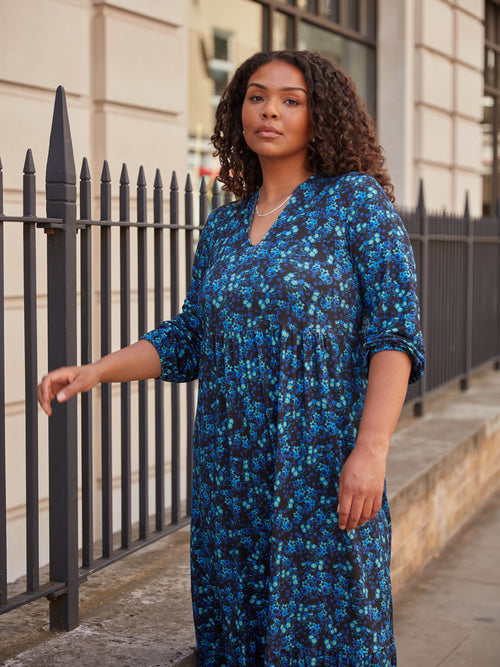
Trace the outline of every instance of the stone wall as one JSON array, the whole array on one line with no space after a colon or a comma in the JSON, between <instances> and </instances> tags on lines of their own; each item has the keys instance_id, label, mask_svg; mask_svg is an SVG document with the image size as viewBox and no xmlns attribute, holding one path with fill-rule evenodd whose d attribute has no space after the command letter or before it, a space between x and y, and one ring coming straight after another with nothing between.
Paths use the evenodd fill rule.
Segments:
<instances>
[{"instance_id":1,"label":"stone wall","mask_svg":"<svg viewBox=\"0 0 500 667\"><path fill-rule=\"evenodd\" d=\"M393 529L392 572L393 586L395 593L445 545L466 521L470 519L500 486L500 374L493 373L463 394L459 394L441 408L437 406L426 416L399 430L392 439L388 467L388 483Z\"/></svg>"}]
</instances>

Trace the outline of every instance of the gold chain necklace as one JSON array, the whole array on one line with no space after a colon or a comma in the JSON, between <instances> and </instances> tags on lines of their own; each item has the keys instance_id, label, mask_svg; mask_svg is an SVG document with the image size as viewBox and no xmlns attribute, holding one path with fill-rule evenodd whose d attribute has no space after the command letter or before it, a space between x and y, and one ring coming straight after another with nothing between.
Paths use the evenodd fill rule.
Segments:
<instances>
[{"instance_id":1,"label":"gold chain necklace","mask_svg":"<svg viewBox=\"0 0 500 667\"><path fill-rule=\"evenodd\" d=\"M255 207L255 214L259 217L265 217L270 215L275 212L282 207L288 202L292 195L292 192L286 199L273 209L265 213L259 213L258 208L258 200Z\"/></svg>"}]
</instances>

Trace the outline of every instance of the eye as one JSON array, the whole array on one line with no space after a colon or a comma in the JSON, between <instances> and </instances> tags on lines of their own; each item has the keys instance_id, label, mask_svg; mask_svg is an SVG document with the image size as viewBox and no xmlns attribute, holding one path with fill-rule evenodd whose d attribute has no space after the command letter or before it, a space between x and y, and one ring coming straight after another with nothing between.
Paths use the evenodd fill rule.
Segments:
<instances>
[{"instance_id":1,"label":"eye","mask_svg":"<svg viewBox=\"0 0 500 667\"><path fill-rule=\"evenodd\" d=\"M251 102L258 102L263 100L262 96L257 94L251 94L253 95L249 95L247 99Z\"/></svg>"},{"instance_id":2,"label":"eye","mask_svg":"<svg viewBox=\"0 0 500 667\"><path fill-rule=\"evenodd\" d=\"M287 99L286 101L285 99L285 104L290 106L294 106L299 105L299 102L297 100L293 99Z\"/></svg>"}]
</instances>

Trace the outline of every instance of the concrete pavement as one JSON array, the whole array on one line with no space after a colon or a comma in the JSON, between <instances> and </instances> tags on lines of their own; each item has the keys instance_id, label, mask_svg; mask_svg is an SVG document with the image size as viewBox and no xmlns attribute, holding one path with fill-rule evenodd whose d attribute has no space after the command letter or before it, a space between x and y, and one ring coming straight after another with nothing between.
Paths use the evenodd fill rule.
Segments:
<instances>
[{"instance_id":1,"label":"concrete pavement","mask_svg":"<svg viewBox=\"0 0 500 667\"><path fill-rule=\"evenodd\" d=\"M500 667L500 493L496 493L479 512L459 533L425 568L415 580L405 587L395 601L395 630L398 649L398 667Z\"/></svg>"}]
</instances>

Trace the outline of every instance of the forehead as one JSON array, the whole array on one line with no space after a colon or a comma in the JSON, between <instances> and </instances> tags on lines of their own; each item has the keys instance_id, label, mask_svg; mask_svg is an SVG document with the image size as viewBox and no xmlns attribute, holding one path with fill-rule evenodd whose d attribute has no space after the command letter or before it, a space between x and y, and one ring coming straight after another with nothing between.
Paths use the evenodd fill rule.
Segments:
<instances>
[{"instance_id":1,"label":"forehead","mask_svg":"<svg viewBox=\"0 0 500 667\"><path fill-rule=\"evenodd\" d=\"M247 84L256 83L269 87L299 87L307 90L305 79L303 74L299 68L283 61L276 60L265 64L258 68L250 77Z\"/></svg>"}]
</instances>

